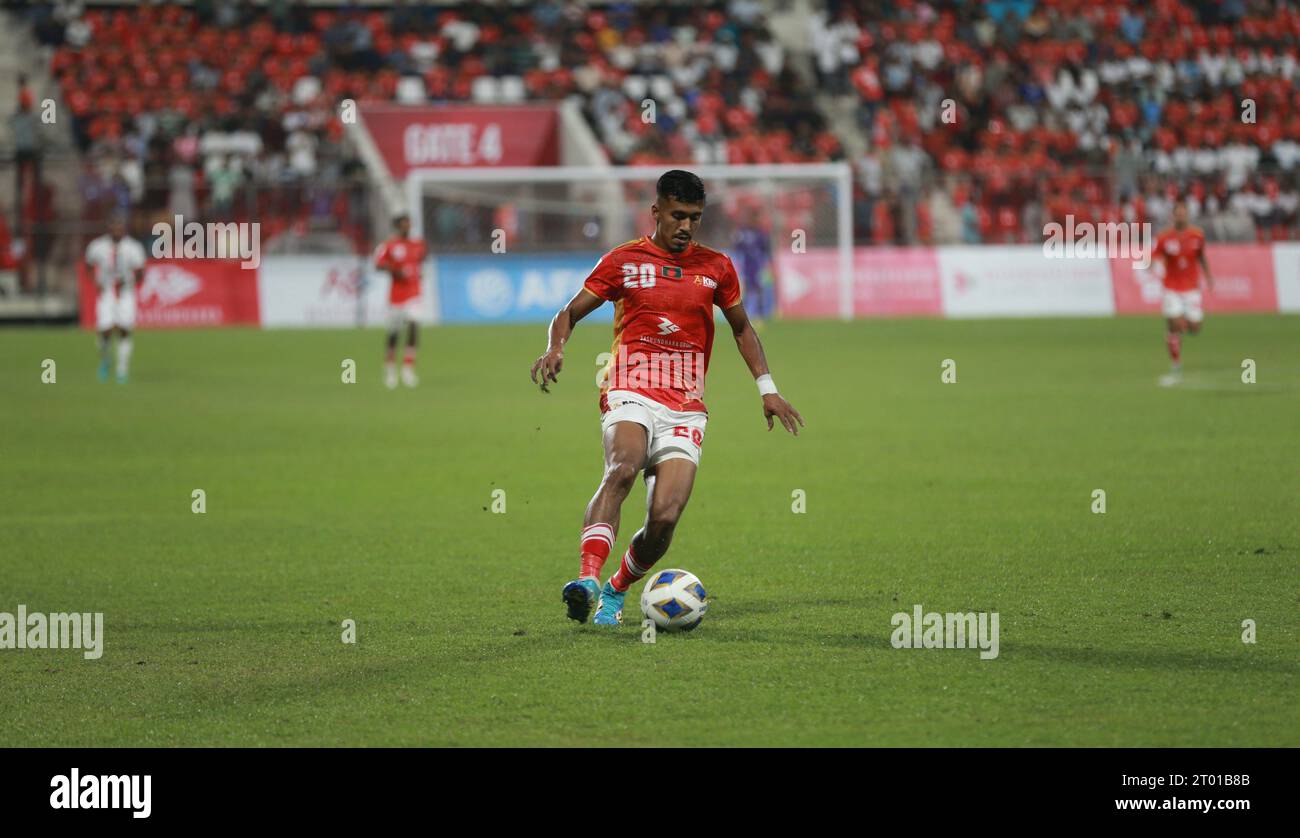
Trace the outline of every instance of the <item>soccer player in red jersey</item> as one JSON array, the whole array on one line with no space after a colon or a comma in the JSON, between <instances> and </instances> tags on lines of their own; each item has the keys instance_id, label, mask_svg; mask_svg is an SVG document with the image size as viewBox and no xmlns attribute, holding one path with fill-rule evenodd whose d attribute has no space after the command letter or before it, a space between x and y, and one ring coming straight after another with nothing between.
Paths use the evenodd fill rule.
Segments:
<instances>
[{"instance_id":1,"label":"soccer player in red jersey","mask_svg":"<svg viewBox=\"0 0 1300 838\"><path fill-rule=\"evenodd\" d=\"M1162 308L1167 325L1166 342L1172 365L1171 373L1162 379L1162 383L1169 384L1177 383L1181 374L1181 338L1183 333L1198 334L1203 320L1203 314L1200 272L1203 268L1207 289L1213 290L1213 281L1205 255L1205 237L1200 228L1190 224L1186 199L1180 198L1173 207L1173 226L1160 233L1155 243L1155 254L1164 266L1163 284L1164 288Z\"/></svg>"},{"instance_id":2,"label":"soccer player in red jersey","mask_svg":"<svg viewBox=\"0 0 1300 838\"><path fill-rule=\"evenodd\" d=\"M390 390L398 386L398 374L395 361L400 332L406 325L407 339L401 373L401 380L407 387L415 387L419 382L414 370L418 333L418 322L422 305L421 294L421 265L426 255L426 245L422 240L411 238L409 217L403 213L393 218L396 234L376 248L374 268L390 273L389 312L385 362L385 384Z\"/></svg>"},{"instance_id":3,"label":"soccer player in red jersey","mask_svg":"<svg viewBox=\"0 0 1300 838\"><path fill-rule=\"evenodd\" d=\"M621 245L603 256L578 292L550 323L548 349L532 366L531 377L545 392L562 368L564 347L576 323L607 301L614 303L614 341L600 393L605 466L601 482L586 511L580 549L580 577L564 586L562 597L570 618L584 623L595 606L595 624L619 625L626 591L665 554L693 487L708 418L703 399L704 380L714 335L714 305L722 309L744 360L756 380L769 430L777 418L792 435L804 424L800 414L777 392L758 338L742 304L739 278L728 256L694 242L705 207L704 184L692 173L673 169L659 179L651 214L655 221L655 233ZM622 503L643 470L649 499L645 523L632 538L616 573L601 587L598 577L617 537Z\"/></svg>"}]
</instances>

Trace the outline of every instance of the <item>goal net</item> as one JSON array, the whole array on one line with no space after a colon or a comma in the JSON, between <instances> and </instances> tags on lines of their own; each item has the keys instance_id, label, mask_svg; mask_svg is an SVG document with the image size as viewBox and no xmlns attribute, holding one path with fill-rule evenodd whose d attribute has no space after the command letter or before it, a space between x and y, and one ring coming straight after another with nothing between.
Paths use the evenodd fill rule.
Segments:
<instances>
[{"instance_id":1,"label":"goal net","mask_svg":"<svg viewBox=\"0 0 1300 838\"><path fill-rule=\"evenodd\" d=\"M565 254L589 256L591 265L603 252L653 230L649 208L654 199L655 182L670 165L617 167L455 168L414 169L406 179L406 198L414 232L426 238L433 252L444 254ZM707 166L686 167L702 178L709 198L698 241L754 264L755 241L767 252L762 262L763 279L769 286L780 285L784 255L816 251L837 257L840 313L846 320L852 316L852 185L850 168L844 163L814 164ZM766 235L753 236L755 228Z\"/></svg>"}]
</instances>

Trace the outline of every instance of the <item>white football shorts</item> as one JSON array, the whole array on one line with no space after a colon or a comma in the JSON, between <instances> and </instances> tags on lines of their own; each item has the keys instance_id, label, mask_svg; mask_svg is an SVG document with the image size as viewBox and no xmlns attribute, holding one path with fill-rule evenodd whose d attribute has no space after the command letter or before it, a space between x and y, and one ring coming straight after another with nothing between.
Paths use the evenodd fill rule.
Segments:
<instances>
[{"instance_id":1,"label":"white football shorts","mask_svg":"<svg viewBox=\"0 0 1300 838\"><path fill-rule=\"evenodd\" d=\"M96 330L102 332L116 327L126 330L133 330L136 317L136 298L133 290L117 290L110 288L101 290L96 303Z\"/></svg>"},{"instance_id":2,"label":"white football shorts","mask_svg":"<svg viewBox=\"0 0 1300 838\"><path fill-rule=\"evenodd\" d=\"M664 461L672 459L688 459L698 467L708 415L704 412L686 412L674 411L650 398L624 390L610 390L606 396L607 410L601 417L602 431L615 422L630 421L642 425L648 433L647 470Z\"/></svg>"},{"instance_id":3,"label":"white football shorts","mask_svg":"<svg viewBox=\"0 0 1300 838\"><path fill-rule=\"evenodd\" d=\"M1163 293L1162 310L1164 317L1170 319L1183 317L1189 321L1198 323L1203 320L1202 295L1201 290L1194 290L1182 292L1165 289Z\"/></svg>"},{"instance_id":4,"label":"white football shorts","mask_svg":"<svg viewBox=\"0 0 1300 838\"><path fill-rule=\"evenodd\" d=\"M419 323L422 315L421 297L413 297L403 302L389 305L387 323L389 331L396 331L400 329L407 323Z\"/></svg>"}]
</instances>

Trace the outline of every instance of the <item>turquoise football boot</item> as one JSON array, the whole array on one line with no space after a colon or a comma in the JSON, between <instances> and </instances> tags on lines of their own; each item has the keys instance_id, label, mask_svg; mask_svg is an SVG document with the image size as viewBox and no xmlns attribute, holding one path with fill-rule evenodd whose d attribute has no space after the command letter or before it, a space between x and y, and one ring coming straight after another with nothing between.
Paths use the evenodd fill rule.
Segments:
<instances>
[{"instance_id":1,"label":"turquoise football boot","mask_svg":"<svg viewBox=\"0 0 1300 838\"><path fill-rule=\"evenodd\" d=\"M610 582L606 582L600 592L600 597L596 613L592 624L616 626L621 625L623 620L623 608L626 592L619 592L615 590Z\"/></svg>"},{"instance_id":2,"label":"turquoise football boot","mask_svg":"<svg viewBox=\"0 0 1300 838\"><path fill-rule=\"evenodd\" d=\"M569 582L563 587L562 598L568 609L566 613L568 617L581 623L585 623L589 614L599 599L600 591L599 584L596 579L588 577Z\"/></svg>"},{"instance_id":3,"label":"turquoise football boot","mask_svg":"<svg viewBox=\"0 0 1300 838\"><path fill-rule=\"evenodd\" d=\"M109 381L110 371L110 366L108 360L102 360L99 366L97 376L99 381L104 382Z\"/></svg>"}]
</instances>

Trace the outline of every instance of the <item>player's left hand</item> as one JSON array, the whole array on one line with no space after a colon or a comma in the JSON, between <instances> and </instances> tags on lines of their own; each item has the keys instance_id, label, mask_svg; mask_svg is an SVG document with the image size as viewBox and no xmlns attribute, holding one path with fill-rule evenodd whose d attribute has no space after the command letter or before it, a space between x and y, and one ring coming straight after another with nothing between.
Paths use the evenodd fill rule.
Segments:
<instances>
[{"instance_id":1,"label":"player's left hand","mask_svg":"<svg viewBox=\"0 0 1300 838\"><path fill-rule=\"evenodd\" d=\"M552 382L558 383L557 375L561 371L563 362L563 353L558 350L549 350L538 358L532 367L530 373L533 382L540 385L541 392L549 392L548 379Z\"/></svg>"},{"instance_id":2,"label":"player's left hand","mask_svg":"<svg viewBox=\"0 0 1300 838\"><path fill-rule=\"evenodd\" d=\"M798 435L798 428L805 425L804 421L799 413L782 397L778 394L768 394L763 396L764 415L770 432L774 427L773 417L779 418L784 428L794 435Z\"/></svg>"}]
</instances>

